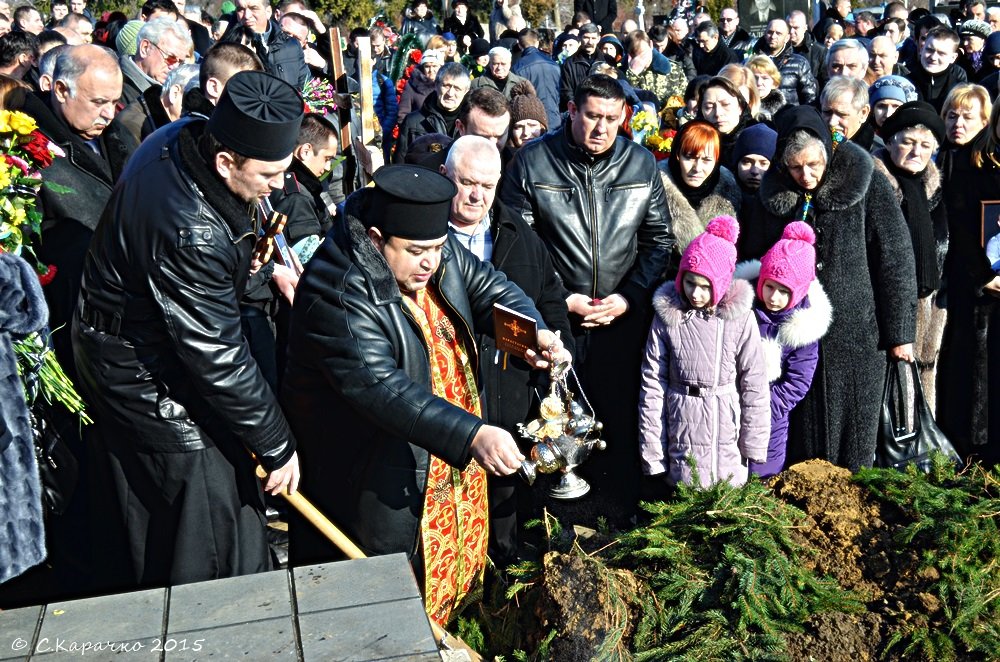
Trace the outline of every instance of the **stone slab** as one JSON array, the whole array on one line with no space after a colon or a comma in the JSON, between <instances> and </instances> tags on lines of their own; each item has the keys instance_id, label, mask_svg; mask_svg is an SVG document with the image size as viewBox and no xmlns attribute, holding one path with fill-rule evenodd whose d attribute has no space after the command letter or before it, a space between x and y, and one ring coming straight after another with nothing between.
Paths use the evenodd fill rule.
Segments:
<instances>
[{"instance_id":1,"label":"stone slab","mask_svg":"<svg viewBox=\"0 0 1000 662\"><path fill-rule=\"evenodd\" d=\"M42 607L36 606L10 610L0 611L0 660L25 660L34 637L35 631L42 614Z\"/></svg>"}]
</instances>

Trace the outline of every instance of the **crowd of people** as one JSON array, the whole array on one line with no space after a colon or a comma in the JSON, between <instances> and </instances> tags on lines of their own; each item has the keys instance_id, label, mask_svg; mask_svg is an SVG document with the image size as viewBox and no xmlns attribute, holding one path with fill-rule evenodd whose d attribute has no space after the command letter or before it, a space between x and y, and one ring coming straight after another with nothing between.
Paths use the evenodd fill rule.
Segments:
<instances>
[{"instance_id":1,"label":"crowd of people","mask_svg":"<svg viewBox=\"0 0 1000 662\"><path fill-rule=\"evenodd\" d=\"M620 10L614 0L576 0L572 22L560 31L529 27L517 0L494 0L480 18L467 0L449 1L443 21L421 0L395 20L379 15L332 46L328 26L303 0L226 0L218 20L170 0L147 0L136 17L89 14L84 0L53 1L50 16L0 0L0 108L28 115L58 155L42 172L39 233L25 240L47 275L43 289L54 352L84 399L94 425L79 427L68 412L51 411L80 465L80 483L66 511L47 515L44 530L50 569L43 579L25 577L3 603L206 580L269 570L276 563L266 523L273 496L300 488L368 554L405 553L412 560L430 618L444 625L475 596L490 557L499 573L520 558L519 531L531 507L530 488L515 475L527 453L517 427L537 415L553 366L570 363L608 445L580 470L595 487L588 499L618 527L633 523L639 498L665 498L678 483L769 479L794 462L818 457L855 471L874 462L886 361L916 362L927 403L964 459L992 466L1000 459L1000 378L1000 284L995 247L1000 226L1000 10L969 0L948 17L889 2L878 17L836 0L814 21L800 11L768 20L760 35L743 30L736 6L712 14L696 3L680 0L662 24ZM537 320L537 345L517 355L498 350L492 321L495 304ZM355 136L365 113L374 114L386 165L370 173L341 142L342 128ZM308 524L289 512L292 564L331 561L338 552ZM314 91L336 79L341 61L350 91L318 104ZM359 84L365 60L371 63L374 108L360 105ZM15 537L42 537L40 527L17 526ZM288 218L276 237L272 209Z\"/></svg>"}]
</instances>

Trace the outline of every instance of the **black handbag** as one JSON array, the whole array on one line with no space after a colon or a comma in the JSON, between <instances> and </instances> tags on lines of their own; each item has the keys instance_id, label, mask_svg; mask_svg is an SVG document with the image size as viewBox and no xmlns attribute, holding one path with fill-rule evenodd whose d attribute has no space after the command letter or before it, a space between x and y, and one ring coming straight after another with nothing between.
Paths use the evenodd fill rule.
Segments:
<instances>
[{"instance_id":1,"label":"black handbag","mask_svg":"<svg viewBox=\"0 0 1000 662\"><path fill-rule=\"evenodd\" d=\"M77 486L79 475L78 461L72 451L62 437L57 426L53 421L47 405L40 397L29 410L31 426L34 438L35 450L42 490L42 505L46 515L61 515L66 509Z\"/></svg>"},{"instance_id":2,"label":"black handbag","mask_svg":"<svg viewBox=\"0 0 1000 662\"><path fill-rule=\"evenodd\" d=\"M931 454L935 451L942 453L956 464L961 464L961 460L954 447L937 426L924 398L916 364L912 362L889 361L887 365L875 462L876 467L902 469L911 463L926 473L931 469ZM912 400L908 392L906 380L901 379L900 370L908 370L912 389Z\"/></svg>"}]
</instances>

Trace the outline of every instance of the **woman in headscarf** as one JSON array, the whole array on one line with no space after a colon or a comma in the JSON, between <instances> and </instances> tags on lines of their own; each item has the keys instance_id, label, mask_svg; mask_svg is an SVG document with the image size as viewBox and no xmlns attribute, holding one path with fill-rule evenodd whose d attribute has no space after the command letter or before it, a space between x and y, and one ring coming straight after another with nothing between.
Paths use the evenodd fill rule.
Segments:
<instances>
[{"instance_id":1,"label":"woman in headscarf","mask_svg":"<svg viewBox=\"0 0 1000 662\"><path fill-rule=\"evenodd\" d=\"M1000 319L1000 280L986 256L982 241L984 232L997 220L985 217L988 203L1000 199L1000 137L997 130L1000 119L1000 104L991 105L988 91L979 85L956 85L945 100L941 114L945 124L946 141L938 156L949 223L950 241L944 269L947 292L948 321L941 355L939 373L938 421L941 428L963 456L974 455L991 465L1000 461L1000 423L996 420L1000 407Z\"/></svg>"},{"instance_id":2,"label":"woman in headscarf","mask_svg":"<svg viewBox=\"0 0 1000 662\"><path fill-rule=\"evenodd\" d=\"M668 209L676 242L667 276L673 277L680 257L691 241L705 230L709 221L718 216L736 216L741 204L741 192L733 174L719 162L720 138L718 131L707 122L696 120L684 125L673 139L669 159L658 163L665 191Z\"/></svg>"},{"instance_id":3,"label":"woman in headscarf","mask_svg":"<svg viewBox=\"0 0 1000 662\"><path fill-rule=\"evenodd\" d=\"M775 121L778 135L774 161L762 180L754 215L747 220L743 256L758 258L779 239L787 223L801 219L815 228L818 277L833 305L833 323L820 345L820 359L810 392L792 413L789 462L817 457L853 470L873 464L886 357L912 361L915 330L916 282L912 244L907 226L885 174L876 170L870 154L851 142L843 142L834 150L830 129L815 108L797 105L779 113Z\"/></svg>"}]
</instances>

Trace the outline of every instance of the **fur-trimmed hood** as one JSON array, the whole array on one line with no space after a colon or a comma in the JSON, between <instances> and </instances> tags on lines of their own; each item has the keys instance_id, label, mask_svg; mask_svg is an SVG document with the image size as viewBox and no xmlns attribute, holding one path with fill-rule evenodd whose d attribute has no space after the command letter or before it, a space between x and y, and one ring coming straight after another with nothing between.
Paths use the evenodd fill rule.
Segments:
<instances>
[{"instance_id":1,"label":"fur-trimmed hood","mask_svg":"<svg viewBox=\"0 0 1000 662\"><path fill-rule=\"evenodd\" d=\"M940 172L932 159L921 176L930 210L934 208L941 202L942 190ZM903 194L900 188L897 178L893 175L888 166L891 161L891 157L887 149L881 148L873 153L875 167L885 174L899 202L903 203Z\"/></svg>"},{"instance_id":2,"label":"fur-trimmed hood","mask_svg":"<svg viewBox=\"0 0 1000 662\"><path fill-rule=\"evenodd\" d=\"M703 232L711 219L721 215L736 216L742 205L742 193L735 177L726 167L720 165L720 177L715 189L705 198L696 211L692 206L672 178L664 160L658 165L665 192L666 200L673 232L677 240L674 250L681 255L693 239Z\"/></svg>"},{"instance_id":3,"label":"fur-trimmed hood","mask_svg":"<svg viewBox=\"0 0 1000 662\"><path fill-rule=\"evenodd\" d=\"M831 211L846 210L860 203L866 196L875 166L872 157L860 147L846 140L835 150L823 179L811 202L817 210ZM771 213L780 217L788 217L795 213L804 193L794 182L783 166L771 170L765 174L760 189L760 198L765 208Z\"/></svg>"},{"instance_id":4,"label":"fur-trimmed hood","mask_svg":"<svg viewBox=\"0 0 1000 662\"><path fill-rule=\"evenodd\" d=\"M806 297L808 305L800 304L786 314L779 324L779 333L775 340L784 348L795 349L817 342L826 334L833 320L833 312L831 303L819 280L815 279L810 283ZM734 279L746 280L753 289L760 272L760 263L757 259L737 264Z\"/></svg>"},{"instance_id":5,"label":"fur-trimmed hood","mask_svg":"<svg viewBox=\"0 0 1000 662\"><path fill-rule=\"evenodd\" d=\"M763 349L766 375L769 383L775 383L783 375L783 357L785 353L796 350L817 342L825 336L832 322L833 316L832 306L822 286L815 278L810 284L807 295L793 310L773 313L760 307L756 309L759 324L774 324L777 328L777 334L770 338L762 327L761 337ZM760 263L757 259L737 264L734 279L746 280L754 291L760 272Z\"/></svg>"},{"instance_id":6,"label":"fur-trimmed hood","mask_svg":"<svg viewBox=\"0 0 1000 662\"><path fill-rule=\"evenodd\" d=\"M727 321L735 320L749 312L752 308L754 296L752 289L747 281L734 279L728 290L714 310L708 309L691 309L677 290L674 282L669 281L660 286L656 291L653 298L653 307L655 312L667 327L674 327L678 326L691 316L697 314L708 316L713 314Z\"/></svg>"}]
</instances>

